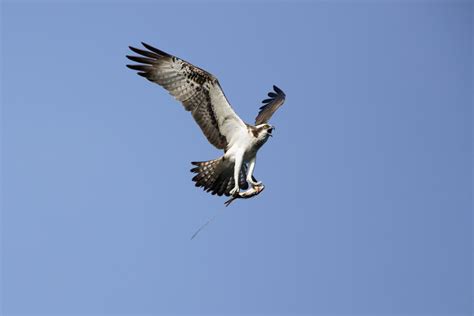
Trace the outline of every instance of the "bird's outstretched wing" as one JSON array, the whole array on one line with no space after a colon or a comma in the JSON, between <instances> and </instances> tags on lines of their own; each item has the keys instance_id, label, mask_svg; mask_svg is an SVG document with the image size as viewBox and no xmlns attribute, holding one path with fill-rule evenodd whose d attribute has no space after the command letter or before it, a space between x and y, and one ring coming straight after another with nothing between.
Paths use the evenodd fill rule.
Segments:
<instances>
[{"instance_id":1,"label":"bird's outstretched wing","mask_svg":"<svg viewBox=\"0 0 474 316\"><path fill-rule=\"evenodd\" d=\"M260 108L260 110L256 118L255 125L257 125L268 122L276 110L283 105L286 96L284 92L276 86L274 84L273 88L275 92L269 92L268 95L269 98L262 101L263 105Z\"/></svg>"},{"instance_id":2,"label":"bird's outstretched wing","mask_svg":"<svg viewBox=\"0 0 474 316\"><path fill-rule=\"evenodd\" d=\"M210 143L219 149L225 149L229 143L233 143L232 139L240 134L247 132L246 125L234 111L227 100L217 79L211 74L183 60L144 43L142 43L146 50L130 47L131 50L140 56L126 56L131 60L141 64L127 65L128 68L138 71L138 75L142 76L153 82L162 86L179 101L183 104L184 108L192 113L193 117Z\"/></svg>"}]
</instances>

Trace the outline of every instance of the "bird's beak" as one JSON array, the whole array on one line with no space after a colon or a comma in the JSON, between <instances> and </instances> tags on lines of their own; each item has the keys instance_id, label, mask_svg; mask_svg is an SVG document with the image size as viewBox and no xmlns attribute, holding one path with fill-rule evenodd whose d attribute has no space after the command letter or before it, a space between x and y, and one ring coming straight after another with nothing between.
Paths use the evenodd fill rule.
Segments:
<instances>
[{"instance_id":1,"label":"bird's beak","mask_svg":"<svg viewBox=\"0 0 474 316\"><path fill-rule=\"evenodd\" d=\"M275 128L273 125L269 130L268 135L272 137L273 137L272 133L275 129Z\"/></svg>"},{"instance_id":2,"label":"bird's beak","mask_svg":"<svg viewBox=\"0 0 474 316\"><path fill-rule=\"evenodd\" d=\"M275 128L272 126L272 127L268 129L268 136L273 137L272 133Z\"/></svg>"}]
</instances>

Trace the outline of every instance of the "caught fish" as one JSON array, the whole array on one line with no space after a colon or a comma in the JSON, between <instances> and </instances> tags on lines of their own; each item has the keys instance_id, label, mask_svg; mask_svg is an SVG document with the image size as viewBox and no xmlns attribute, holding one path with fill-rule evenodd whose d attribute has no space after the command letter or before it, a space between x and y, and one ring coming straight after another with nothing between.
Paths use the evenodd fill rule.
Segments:
<instances>
[{"instance_id":1,"label":"caught fish","mask_svg":"<svg viewBox=\"0 0 474 316\"><path fill-rule=\"evenodd\" d=\"M260 184L260 185L253 187L252 188L247 190L248 191L241 192L240 191L238 195L232 197L224 203L226 207L230 205L233 201L240 198L243 199L247 199L253 197L257 195L263 191L265 187L263 184Z\"/></svg>"}]
</instances>

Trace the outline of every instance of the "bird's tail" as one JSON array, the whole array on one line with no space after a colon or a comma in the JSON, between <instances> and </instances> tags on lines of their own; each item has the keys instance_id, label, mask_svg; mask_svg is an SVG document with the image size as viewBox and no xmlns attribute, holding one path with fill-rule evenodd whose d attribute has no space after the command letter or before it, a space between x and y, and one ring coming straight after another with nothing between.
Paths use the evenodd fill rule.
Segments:
<instances>
[{"instance_id":1,"label":"bird's tail","mask_svg":"<svg viewBox=\"0 0 474 316\"><path fill-rule=\"evenodd\" d=\"M229 196L234 186L234 176L233 178L234 163L222 156L222 157L212 160L200 162L192 162L192 164L196 166L190 171L197 174L192 179L197 187L203 187L204 190L214 195L216 194L220 196L224 195ZM243 164L239 176L239 187L244 190L248 188L248 185L245 179L247 169L245 164Z\"/></svg>"}]
</instances>

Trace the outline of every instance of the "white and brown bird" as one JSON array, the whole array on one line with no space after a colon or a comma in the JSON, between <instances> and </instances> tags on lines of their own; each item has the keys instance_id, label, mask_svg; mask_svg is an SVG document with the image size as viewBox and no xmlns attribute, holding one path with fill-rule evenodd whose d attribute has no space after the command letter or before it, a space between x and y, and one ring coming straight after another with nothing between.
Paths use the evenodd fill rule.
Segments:
<instances>
[{"instance_id":1,"label":"white and brown bird","mask_svg":"<svg viewBox=\"0 0 474 316\"><path fill-rule=\"evenodd\" d=\"M129 48L140 56L127 56L127 58L140 64L127 65L128 68L138 71L139 75L161 86L182 103L185 109L190 112L209 142L219 149L224 150L224 154L219 158L213 160L191 163L196 166L190 170L196 174L193 179L195 185L215 195L237 196L241 189L246 190L250 185L254 188L262 184L253 177L256 160L257 152L272 134L274 127L267 123L273 114L285 102L285 93L274 85L274 92L268 93L269 98L265 99L255 120L255 125L246 124L234 111L226 98L218 81L213 75L183 60L142 42L145 49Z\"/></svg>"}]
</instances>

